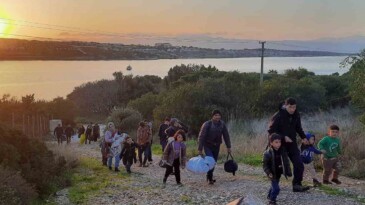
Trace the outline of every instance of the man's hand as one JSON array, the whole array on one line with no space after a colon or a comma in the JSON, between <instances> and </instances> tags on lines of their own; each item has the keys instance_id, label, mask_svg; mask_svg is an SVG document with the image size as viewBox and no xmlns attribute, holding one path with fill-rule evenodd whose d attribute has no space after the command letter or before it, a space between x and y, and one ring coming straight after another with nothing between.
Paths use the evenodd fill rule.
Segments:
<instances>
[{"instance_id":1,"label":"man's hand","mask_svg":"<svg viewBox=\"0 0 365 205\"><path fill-rule=\"evenodd\" d=\"M231 153L231 148L227 148L227 152L230 153Z\"/></svg>"},{"instance_id":2,"label":"man's hand","mask_svg":"<svg viewBox=\"0 0 365 205\"><path fill-rule=\"evenodd\" d=\"M271 179L273 179L273 174L271 173L267 176Z\"/></svg>"},{"instance_id":3,"label":"man's hand","mask_svg":"<svg viewBox=\"0 0 365 205\"><path fill-rule=\"evenodd\" d=\"M321 154L326 154L326 150L319 150L323 153Z\"/></svg>"},{"instance_id":4,"label":"man's hand","mask_svg":"<svg viewBox=\"0 0 365 205\"><path fill-rule=\"evenodd\" d=\"M290 143L294 142L287 136L285 136L285 142Z\"/></svg>"}]
</instances>

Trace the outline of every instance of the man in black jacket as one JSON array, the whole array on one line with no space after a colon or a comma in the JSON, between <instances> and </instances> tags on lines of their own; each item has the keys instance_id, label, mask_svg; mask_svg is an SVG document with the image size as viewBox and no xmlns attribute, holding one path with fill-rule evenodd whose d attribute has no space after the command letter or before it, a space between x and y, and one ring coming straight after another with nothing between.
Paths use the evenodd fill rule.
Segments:
<instances>
[{"instance_id":1,"label":"man in black jacket","mask_svg":"<svg viewBox=\"0 0 365 205\"><path fill-rule=\"evenodd\" d=\"M62 144L62 137L64 133L64 131L61 125L62 124L58 124L58 125L54 130L54 136L58 137L57 138L58 144Z\"/></svg>"},{"instance_id":2,"label":"man in black jacket","mask_svg":"<svg viewBox=\"0 0 365 205\"><path fill-rule=\"evenodd\" d=\"M164 123L161 124L159 128L159 132L158 135L160 139L160 143L162 147L162 150L163 152L167 144L167 135L165 131L169 128L170 122L170 118L168 117L166 117Z\"/></svg>"},{"instance_id":3,"label":"man in black jacket","mask_svg":"<svg viewBox=\"0 0 365 205\"><path fill-rule=\"evenodd\" d=\"M269 132L269 135L276 133L282 136L282 140L283 146L286 150L288 152L288 156L293 164L294 170L294 177L292 183L294 192L299 192L308 191L309 187L302 186L303 174L304 170L304 166L300 156L300 152L298 148L296 137L298 133L302 140L307 141L306 136L302 128L301 123L300 115L296 109L296 100L293 98L287 98L284 104L277 113L274 114L271 120L268 132Z\"/></svg>"},{"instance_id":4,"label":"man in black jacket","mask_svg":"<svg viewBox=\"0 0 365 205\"><path fill-rule=\"evenodd\" d=\"M222 135L225 142L227 148L227 152L230 153L231 151L231 146L230 137L227 128L225 124L221 119L221 112L218 110L214 110L212 113L212 119L204 123L201 128L199 135L199 144L198 151L199 155L203 155L202 154L203 147L206 156L212 157L217 161L219 153L221 142L222 144ZM209 182L209 184L214 184L215 180L213 180L213 176L214 168L207 173L207 179Z\"/></svg>"},{"instance_id":5,"label":"man in black jacket","mask_svg":"<svg viewBox=\"0 0 365 205\"><path fill-rule=\"evenodd\" d=\"M71 138L74 133L74 129L72 128L70 124L69 123L65 130L66 140L68 145L71 141Z\"/></svg>"}]
</instances>

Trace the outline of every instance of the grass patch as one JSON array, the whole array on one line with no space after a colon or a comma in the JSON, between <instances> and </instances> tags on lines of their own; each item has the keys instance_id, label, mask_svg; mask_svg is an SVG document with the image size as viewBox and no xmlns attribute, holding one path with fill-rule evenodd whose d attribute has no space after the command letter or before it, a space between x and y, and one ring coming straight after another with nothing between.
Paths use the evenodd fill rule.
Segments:
<instances>
[{"instance_id":1,"label":"grass patch","mask_svg":"<svg viewBox=\"0 0 365 205\"><path fill-rule=\"evenodd\" d=\"M162 155L163 154L162 150L162 146L159 144L152 144L152 151L153 155Z\"/></svg>"},{"instance_id":2,"label":"grass patch","mask_svg":"<svg viewBox=\"0 0 365 205\"><path fill-rule=\"evenodd\" d=\"M238 156L236 157L237 162L243 163L246 164L253 166L262 166L262 158L263 160L262 154L250 154L248 155Z\"/></svg>"},{"instance_id":3,"label":"grass patch","mask_svg":"<svg viewBox=\"0 0 365 205\"><path fill-rule=\"evenodd\" d=\"M117 176L114 172L110 172L106 167L101 166L101 162L95 159L89 158L80 158L80 165L75 171L71 178L72 182L72 186L70 187L69 192L70 201L75 204L82 204L86 202L90 196L98 194L99 191L109 186L116 186L117 184L115 179L118 178L122 179L127 177L118 174Z\"/></svg>"},{"instance_id":4,"label":"grass patch","mask_svg":"<svg viewBox=\"0 0 365 205\"><path fill-rule=\"evenodd\" d=\"M323 191L327 194L331 195L342 196L349 198L352 198L358 201L358 202L365 203L365 198L358 198L358 196L354 194L349 193L337 188L330 187L330 186L323 185L318 188Z\"/></svg>"}]
</instances>

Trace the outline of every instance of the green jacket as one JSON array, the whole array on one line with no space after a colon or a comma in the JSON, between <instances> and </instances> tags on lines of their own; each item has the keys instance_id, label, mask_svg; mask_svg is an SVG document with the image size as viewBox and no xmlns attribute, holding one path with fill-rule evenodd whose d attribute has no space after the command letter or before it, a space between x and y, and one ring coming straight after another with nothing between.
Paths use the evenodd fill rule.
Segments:
<instances>
[{"instance_id":1,"label":"green jacket","mask_svg":"<svg viewBox=\"0 0 365 205\"><path fill-rule=\"evenodd\" d=\"M325 158L329 159L338 157L341 153L340 141L338 137L334 138L329 136L325 136L324 138L320 140L318 144L318 148L321 150L325 150L326 152L324 155Z\"/></svg>"}]
</instances>

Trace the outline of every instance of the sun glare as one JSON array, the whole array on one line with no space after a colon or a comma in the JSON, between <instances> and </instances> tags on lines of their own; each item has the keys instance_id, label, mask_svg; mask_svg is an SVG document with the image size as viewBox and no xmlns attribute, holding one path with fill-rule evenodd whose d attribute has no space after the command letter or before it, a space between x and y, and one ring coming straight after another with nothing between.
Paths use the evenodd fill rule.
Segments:
<instances>
[{"instance_id":1,"label":"sun glare","mask_svg":"<svg viewBox=\"0 0 365 205\"><path fill-rule=\"evenodd\" d=\"M6 37L9 33L10 35L10 28L11 26L9 20L7 20L7 18L5 14L0 9L0 37Z\"/></svg>"}]
</instances>

